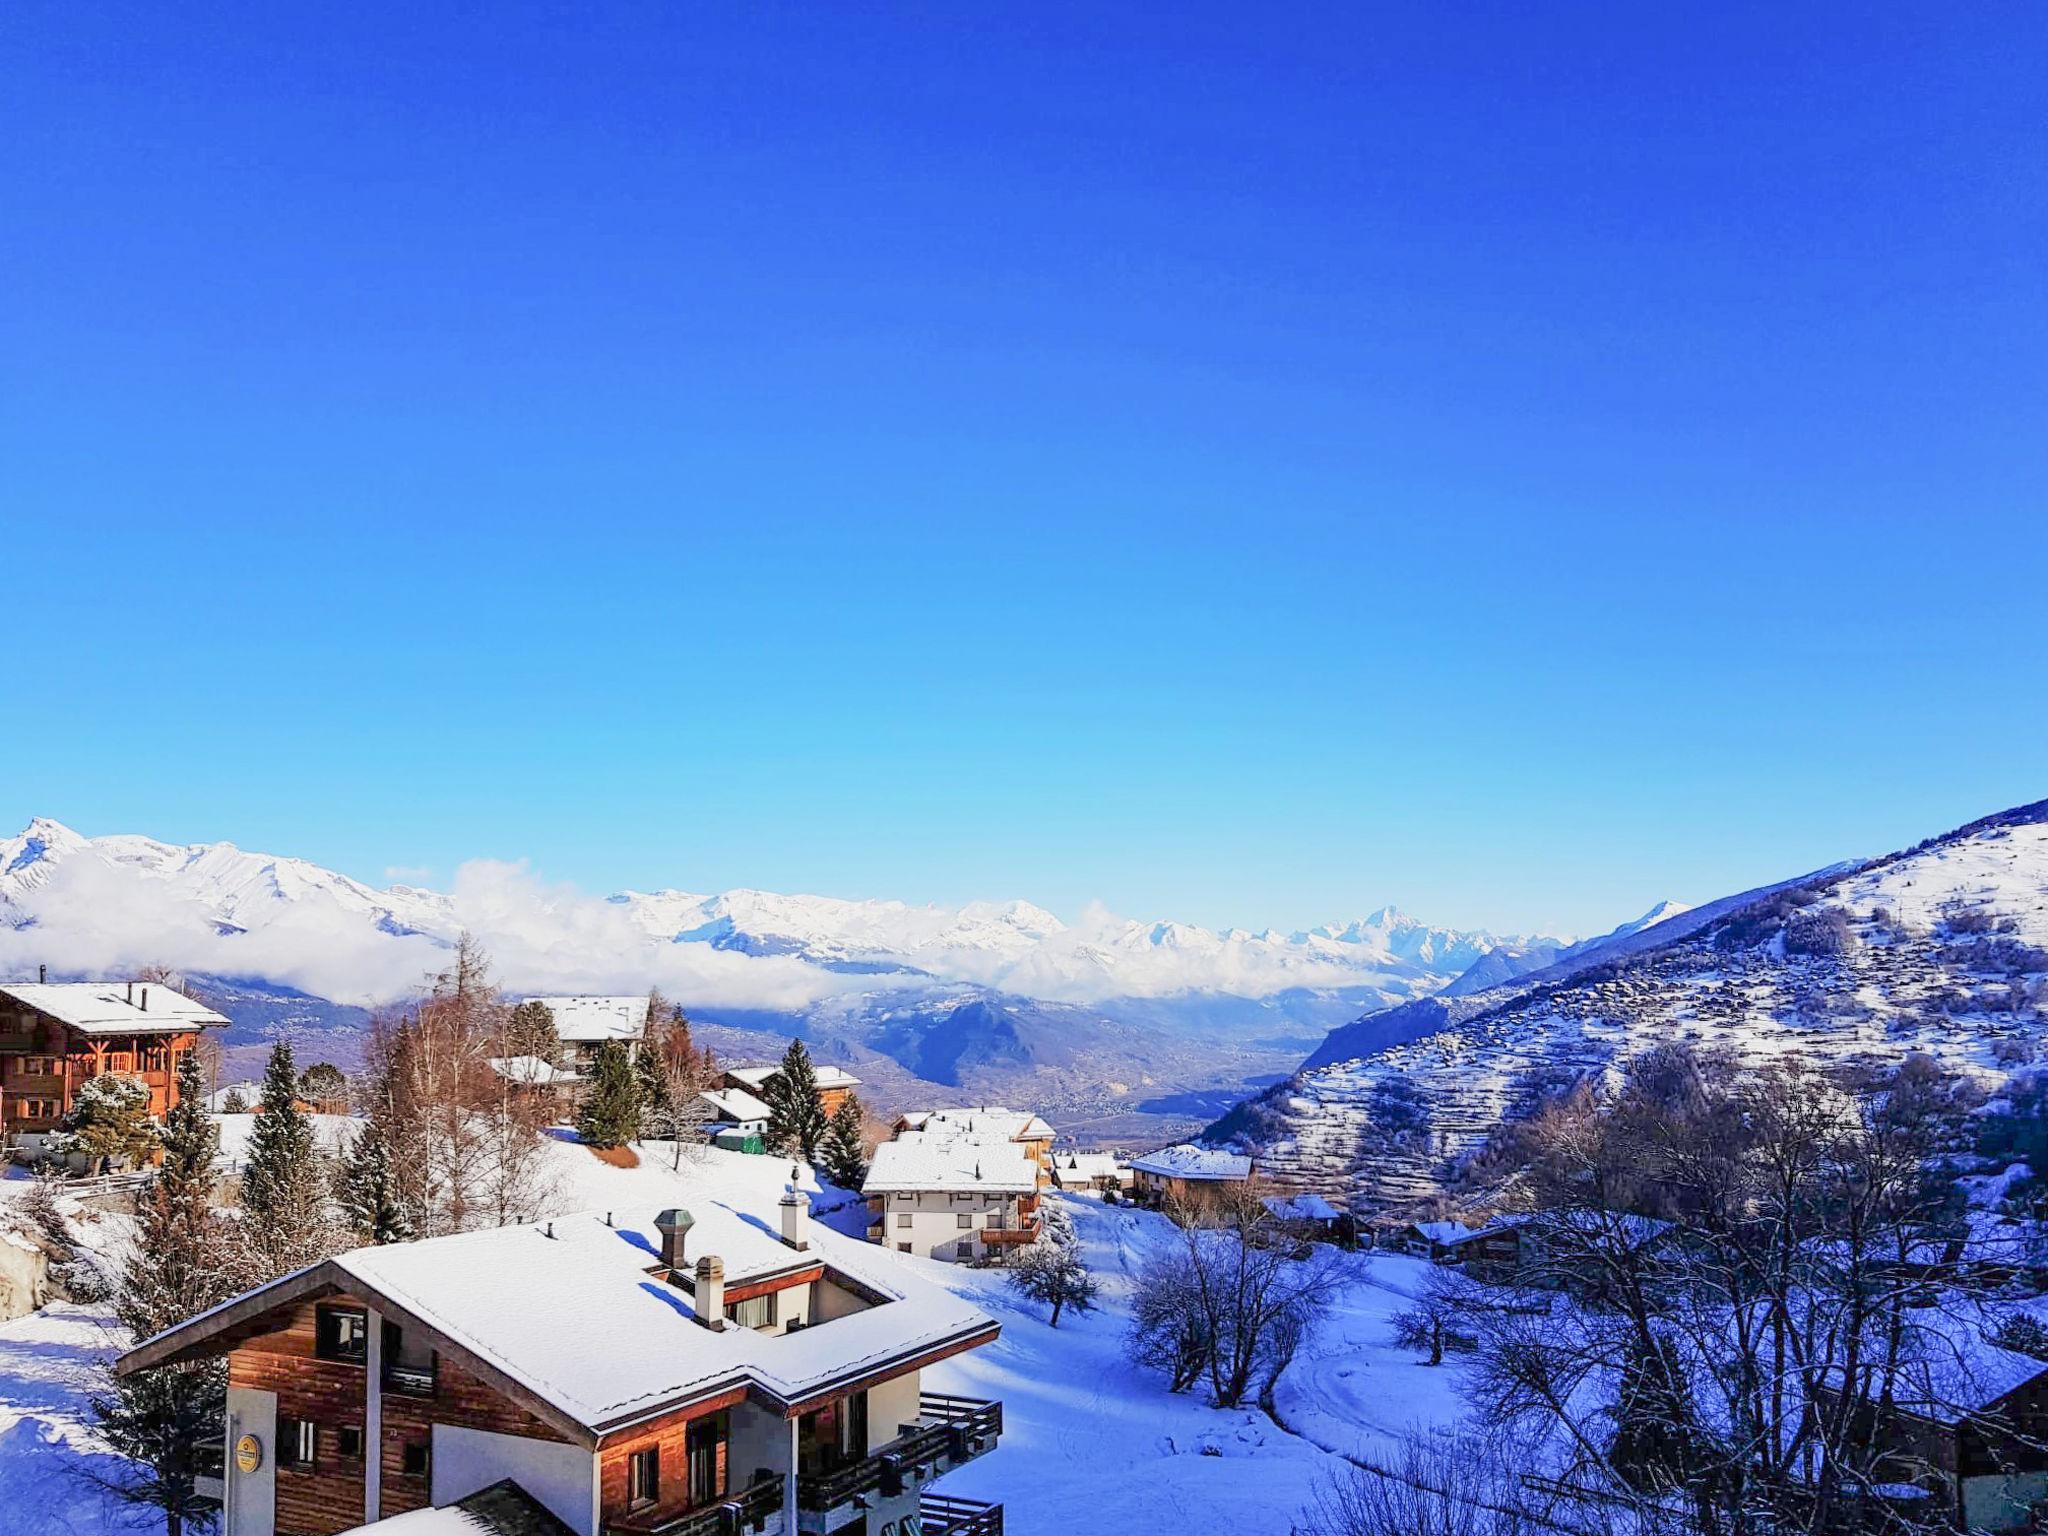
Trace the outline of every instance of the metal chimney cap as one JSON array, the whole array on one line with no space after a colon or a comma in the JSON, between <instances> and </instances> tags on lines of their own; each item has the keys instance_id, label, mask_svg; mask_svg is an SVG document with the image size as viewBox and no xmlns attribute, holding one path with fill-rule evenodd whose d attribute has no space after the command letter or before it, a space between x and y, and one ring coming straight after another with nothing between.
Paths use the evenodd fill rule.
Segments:
<instances>
[{"instance_id":1,"label":"metal chimney cap","mask_svg":"<svg viewBox=\"0 0 2048 1536\"><path fill-rule=\"evenodd\" d=\"M687 1232L694 1224L694 1218L688 1210L683 1208L669 1208L660 1212L655 1219L654 1226L659 1232Z\"/></svg>"}]
</instances>

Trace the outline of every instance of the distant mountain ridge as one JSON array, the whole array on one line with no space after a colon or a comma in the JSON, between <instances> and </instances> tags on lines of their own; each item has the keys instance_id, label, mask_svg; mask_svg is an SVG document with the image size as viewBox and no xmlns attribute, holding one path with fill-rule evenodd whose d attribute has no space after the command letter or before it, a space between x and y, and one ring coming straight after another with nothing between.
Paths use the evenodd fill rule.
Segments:
<instances>
[{"instance_id":1,"label":"distant mountain ridge","mask_svg":"<svg viewBox=\"0 0 2048 1536\"><path fill-rule=\"evenodd\" d=\"M1208 1134L1257 1146L1276 1177L1396 1205L1425 1199L1445 1188L1500 1125L1573 1083L1599 1077L1645 1046L1677 1040L1732 1050L1752 1061L1793 1050L1826 1060L1891 1060L1919 1050L1959 1068L1993 1074L2038 1048L2048 1000L2048 800L1997 813L1894 854L1842 864L1623 929L1497 985L1459 995L1457 990L1375 1011L1333 1030L1293 1076L1228 1112Z\"/></svg>"}]
</instances>

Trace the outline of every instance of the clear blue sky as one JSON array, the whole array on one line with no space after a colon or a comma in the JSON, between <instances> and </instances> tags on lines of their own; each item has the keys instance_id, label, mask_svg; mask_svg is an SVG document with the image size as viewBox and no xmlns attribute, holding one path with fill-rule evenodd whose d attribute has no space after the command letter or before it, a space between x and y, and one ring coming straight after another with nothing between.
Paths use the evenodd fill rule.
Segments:
<instances>
[{"instance_id":1,"label":"clear blue sky","mask_svg":"<svg viewBox=\"0 0 2048 1536\"><path fill-rule=\"evenodd\" d=\"M504 856L584 886L762 887L943 900L1010 895L1216 924L1302 925L1394 900L1442 922L1601 928L1666 895L1699 900L2048 794L2048 23L2038 5L1739 7L731 4L143 6L21 0L0 24L0 554L6 565L4 816L296 852L362 876Z\"/></svg>"}]
</instances>

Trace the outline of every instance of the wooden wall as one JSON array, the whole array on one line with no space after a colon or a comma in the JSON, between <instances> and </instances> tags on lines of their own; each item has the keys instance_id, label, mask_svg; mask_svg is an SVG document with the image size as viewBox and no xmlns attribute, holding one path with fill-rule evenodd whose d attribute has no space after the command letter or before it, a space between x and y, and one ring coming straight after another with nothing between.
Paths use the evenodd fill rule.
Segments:
<instances>
[{"instance_id":1,"label":"wooden wall","mask_svg":"<svg viewBox=\"0 0 2048 1536\"><path fill-rule=\"evenodd\" d=\"M687 1433L689 1422L732 1407L744 1399L744 1391L735 1391L711 1402L700 1404L605 1442L600 1451L600 1499L604 1524L628 1529L651 1527L705 1503L715 1502L725 1494L729 1481L729 1433L719 1444L717 1488L693 1502L688 1485ZM658 1445L660 1466L660 1498L654 1506L633 1511L627 1508L628 1460L636 1452Z\"/></svg>"},{"instance_id":2,"label":"wooden wall","mask_svg":"<svg viewBox=\"0 0 2048 1536\"><path fill-rule=\"evenodd\" d=\"M366 1417L366 1372L362 1366L318 1360L315 1351L315 1308L310 1302L295 1309L282 1327L241 1344L230 1356L230 1384L276 1393L278 1419L310 1419L316 1423L316 1466L310 1472L276 1463L276 1536L332 1536L364 1522L364 1463L345 1461L339 1455L337 1428L348 1424L362 1430Z\"/></svg>"}]
</instances>

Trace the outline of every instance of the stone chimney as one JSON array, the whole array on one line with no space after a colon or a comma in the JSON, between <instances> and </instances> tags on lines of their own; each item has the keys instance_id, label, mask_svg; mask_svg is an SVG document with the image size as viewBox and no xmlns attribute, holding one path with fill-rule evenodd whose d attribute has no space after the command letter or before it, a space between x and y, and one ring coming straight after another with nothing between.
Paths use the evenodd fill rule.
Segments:
<instances>
[{"instance_id":1,"label":"stone chimney","mask_svg":"<svg viewBox=\"0 0 2048 1536\"><path fill-rule=\"evenodd\" d=\"M661 1258L664 1265L678 1278L687 1273L688 1268L685 1253L687 1233L694 1224L694 1219L685 1208L664 1209L656 1218L655 1225L661 1240Z\"/></svg>"},{"instance_id":2,"label":"stone chimney","mask_svg":"<svg viewBox=\"0 0 2048 1536\"><path fill-rule=\"evenodd\" d=\"M714 1255L704 1255L696 1263L693 1310L698 1321L711 1331L723 1331L726 1325L724 1295L724 1274L722 1260Z\"/></svg>"},{"instance_id":3,"label":"stone chimney","mask_svg":"<svg viewBox=\"0 0 2048 1536\"><path fill-rule=\"evenodd\" d=\"M790 1248L800 1251L808 1250L808 1199L792 1185L786 1189L779 1202L781 1240Z\"/></svg>"}]
</instances>

